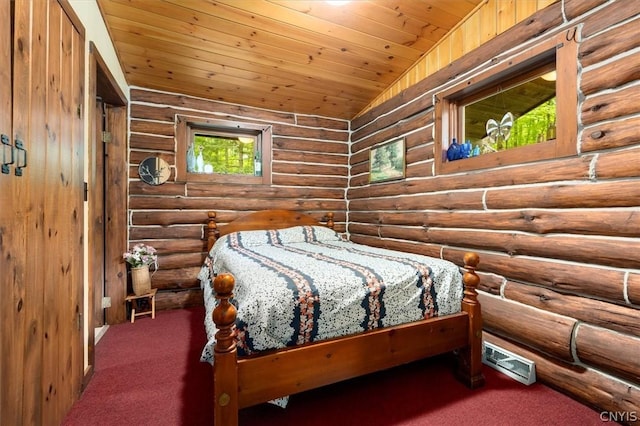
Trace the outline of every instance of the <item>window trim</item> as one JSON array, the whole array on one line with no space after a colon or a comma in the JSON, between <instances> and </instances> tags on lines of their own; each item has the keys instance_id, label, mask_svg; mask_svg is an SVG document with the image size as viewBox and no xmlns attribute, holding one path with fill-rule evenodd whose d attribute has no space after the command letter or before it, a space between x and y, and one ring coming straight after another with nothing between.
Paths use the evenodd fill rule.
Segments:
<instances>
[{"instance_id":1,"label":"window trim","mask_svg":"<svg viewBox=\"0 0 640 426\"><path fill-rule=\"evenodd\" d=\"M228 120L177 115L176 120L176 181L181 182L237 183L270 185L272 181L271 172L272 140L272 126L270 125ZM188 173L187 168L187 161L186 156L188 145L193 135L197 130L208 131L219 131L223 133L252 133L256 135L261 146L262 176L252 176L240 174L196 173Z\"/></svg>"},{"instance_id":2,"label":"window trim","mask_svg":"<svg viewBox=\"0 0 640 426\"><path fill-rule=\"evenodd\" d=\"M436 175L492 168L507 165L514 165L549 159L577 155L577 41L568 40L563 32L516 55L512 58L472 78L463 81L435 95L435 118L434 151ZM481 92L503 80L508 81L525 75L531 67L539 67L552 62L554 57L557 77L556 86L557 109L556 116L556 139L527 146L510 149L454 161L446 162L446 153L452 138L457 137L461 127L458 111L458 100L469 99Z\"/></svg>"}]
</instances>

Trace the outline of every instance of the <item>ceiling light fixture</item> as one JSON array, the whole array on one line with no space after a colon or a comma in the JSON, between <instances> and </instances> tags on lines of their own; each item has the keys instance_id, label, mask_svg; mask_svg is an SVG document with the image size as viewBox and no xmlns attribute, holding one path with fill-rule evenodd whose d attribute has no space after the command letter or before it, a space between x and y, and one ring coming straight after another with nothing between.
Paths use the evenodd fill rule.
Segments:
<instances>
[{"instance_id":1,"label":"ceiling light fixture","mask_svg":"<svg viewBox=\"0 0 640 426\"><path fill-rule=\"evenodd\" d=\"M549 72L541 76L542 79L546 81L556 81L557 77L556 74L556 70Z\"/></svg>"}]
</instances>

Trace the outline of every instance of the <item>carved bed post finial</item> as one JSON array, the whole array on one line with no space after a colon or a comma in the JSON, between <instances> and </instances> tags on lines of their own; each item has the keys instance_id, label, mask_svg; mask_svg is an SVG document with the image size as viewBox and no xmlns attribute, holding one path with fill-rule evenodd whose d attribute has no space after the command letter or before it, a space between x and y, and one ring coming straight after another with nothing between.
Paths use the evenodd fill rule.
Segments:
<instances>
[{"instance_id":1,"label":"carved bed post finial","mask_svg":"<svg viewBox=\"0 0 640 426\"><path fill-rule=\"evenodd\" d=\"M479 258L478 254L469 252L464 254L464 263L465 273L463 274L464 292L464 297L462 303L462 310L468 314L469 322L469 328L468 345L458 351L458 363L457 374L458 378L470 388L476 388L482 386L485 380L482 370L482 322L481 309L477 297L477 289L480 279L476 272L477 266L479 262Z\"/></svg>"},{"instance_id":2,"label":"carved bed post finial","mask_svg":"<svg viewBox=\"0 0 640 426\"><path fill-rule=\"evenodd\" d=\"M235 349L234 333L232 329L236 319L237 312L235 306L228 301L233 295L233 290L235 283L234 277L230 274L222 273L215 278L213 286L216 294L215 298L220 301L213 311L212 318L218 330L215 335L216 339L216 343L214 348L216 352L228 352Z\"/></svg>"},{"instance_id":3,"label":"carved bed post finial","mask_svg":"<svg viewBox=\"0 0 640 426\"><path fill-rule=\"evenodd\" d=\"M468 303L477 304L477 289L480 279L476 273L477 266L479 262L479 256L475 253L469 252L464 255L465 272L463 276L464 290L464 297Z\"/></svg>"},{"instance_id":4,"label":"carved bed post finial","mask_svg":"<svg viewBox=\"0 0 640 426\"><path fill-rule=\"evenodd\" d=\"M213 211L208 211L207 230L207 252L209 252L213 246L217 239L218 230L217 229L217 224L215 220L217 214Z\"/></svg>"},{"instance_id":5,"label":"carved bed post finial","mask_svg":"<svg viewBox=\"0 0 640 426\"><path fill-rule=\"evenodd\" d=\"M327 215L327 227L331 228L329 229L334 229L334 213L332 212L328 212Z\"/></svg>"},{"instance_id":6,"label":"carved bed post finial","mask_svg":"<svg viewBox=\"0 0 640 426\"><path fill-rule=\"evenodd\" d=\"M233 326L235 322L237 313L235 306L229 301L232 296L235 283L232 274L218 274L214 281L213 286L219 303L213 310L212 317L218 331L215 335L216 341L214 348L213 381L214 401L213 409L214 419L214 426L233 425L238 425L238 410L239 406L237 353Z\"/></svg>"}]
</instances>

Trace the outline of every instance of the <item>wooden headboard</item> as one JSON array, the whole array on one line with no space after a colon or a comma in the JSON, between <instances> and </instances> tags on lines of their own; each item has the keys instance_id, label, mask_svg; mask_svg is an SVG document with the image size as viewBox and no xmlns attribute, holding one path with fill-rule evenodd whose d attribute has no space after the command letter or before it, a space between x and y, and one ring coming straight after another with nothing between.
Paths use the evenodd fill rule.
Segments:
<instances>
[{"instance_id":1,"label":"wooden headboard","mask_svg":"<svg viewBox=\"0 0 640 426\"><path fill-rule=\"evenodd\" d=\"M212 211L208 212L207 233L207 251L211 250L212 246L219 237L233 232L247 230L281 229L295 226L308 225L317 225L326 226L333 229L334 225L333 219L334 213L330 212L326 214L326 223L322 223L307 214L288 210L264 210L245 215L223 226L218 226L215 220L216 213Z\"/></svg>"}]
</instances>

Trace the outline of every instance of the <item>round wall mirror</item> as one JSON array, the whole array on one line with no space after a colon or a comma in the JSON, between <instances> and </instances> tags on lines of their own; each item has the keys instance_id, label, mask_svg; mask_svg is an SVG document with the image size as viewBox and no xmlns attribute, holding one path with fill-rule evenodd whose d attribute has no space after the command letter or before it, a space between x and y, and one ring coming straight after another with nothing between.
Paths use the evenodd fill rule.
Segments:
<instances>
[{"instance_id":1,"label":"round wall mirror","mask_svg":"<svg viewBox=\"0 0 640 426\"><path fill-rule=\"evenodd\" d=\"M159 185L164 183L170 178L170 169L167 162L161 158L157 157L148 157L141 162L139 166L139 175L142 181L151 185Z\"/></svg>"}]
</instances>

